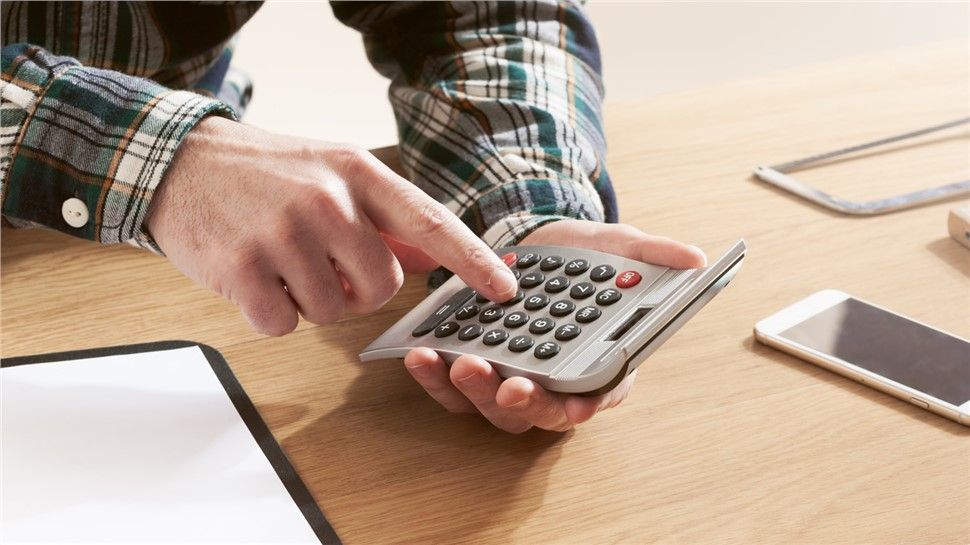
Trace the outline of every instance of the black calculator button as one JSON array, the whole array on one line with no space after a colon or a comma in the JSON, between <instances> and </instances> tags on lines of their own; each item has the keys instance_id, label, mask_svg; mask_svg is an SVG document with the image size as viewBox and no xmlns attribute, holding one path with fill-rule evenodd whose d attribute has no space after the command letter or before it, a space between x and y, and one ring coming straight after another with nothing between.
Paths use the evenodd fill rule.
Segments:
<instances>
[{"instance_id":1,"label":"black calculator button","mask_svg":"<svg viewBox=\"0 0 970 545\"><path fill-rule=\"evenodd\" d=\"M547 293L558 293L564 290L569 287L570 283L569 279L564 276L559 276L550 280L546 283L544 288Z\"/></svg>"},{"instance_id":2,"label":"black calculator button","mask_svg":"<svg viewBox=\"0 0 970 545\"><path fill-rule=\"evenodd\" d=\"M533 253L526 253L521 256L517 261L516 266L520 269L525 269L530 267L534 265L540 261L541 257L539 254Z\"/></svg>"},{"instance_id":3,"label":"black calculator button","mask_svg":"<svg viewBox=\"0 0 970 545\"><path fill-rule=\"evenodd\" d=\"M483 327L477 324L471 324L466 326L459 331L458 338L464 341L471 340L476 338L483 333L484 330Z\"/></svg>"},{"instance_id":4,"label":"black calculator button","mask_svg":"<svg viewBox=\"0 0 970 545\"><path fill-rule=\"evenodd\" d=\"M561 326L556 330L555 337L557 340L564 341L570 340L578 336L581 332L581 328L574 324L566 324Z\"/></svg>"},{"instance_id":5,"label":"black calculator button","mask_svg":"<svg viewBox=\"0 0 970 545\"><path fill-rule=\"evenodd\" d=\"M537 271L528 274L522 277L519 283L520 287L527 289L535 287L542 283L545 279L545 275Z\"/></svg>"},{"instance_id":6,"label":"black calculator button","mask_svg":"<svg viewBox=\"0 0 970 545\"><path fill-rule=\"evenodd\" d=\"M571 276L575 276L583 273L587 271L590 267L589 262L585 259L575 259L566 264L565 269L566 274Z\"/></svg>"},{"instance_id":7,"label":"black calculator button","mask_svg":"<svg viewBox=\"0 0 970 545\"><path fill-rule=\"evenodd\" d=\"M477 294L475 299L477 303L478 303L482 304L487 303L491 301L486 297L480 294Z\"/></svg>"},{"instance_id":8,"label":"black calculator button","mask_svg":"<svg viewBox=\"0 0 970 545\"><path fill-rule=\"evenodd\" d=\"M538 310L546 306L549 302L549 298L544 294L538 294L532 295L525 299L524 306L525 310Z\"/></svg>"},{"instance_id":9,"label":"black calculator button","mask_svg":"<svg viewBox=\"0 0 970 545\"><path fill-rule=\"evenodd\" d=\"M534 353L535 356L540 359L548 359L553 357L560 352L560 348L557 343L550 341L545 342L541 343L535 348Z\"/></svg>"},{"instance_id":10,"label":"black calculator button","mask_svg":"<svg viewBox=\"0 0 970 545\"><path fill-rule=\"evenodd\" d=\"M564 299L552 304L549 311L552 316L561 317L569 315L575 308L575 304L571 301Z\"/></svg>"},{"instance_id":11,"label":"black calculator button","mask_svg":"<svg viewBox=\"0 0 970 545\"><path fill-rule=\"evenodd\" d=\"M560 267L564 263L564 259L560 256L553 255L555 256L549 256L543 259L540 263L540 269L543 271L551 271L556 269Z\"/></svg>"},{"instance_id":12,"label":"black calculator button","mask_svg":"<svg viewBox=\"0 0 970 545\"><path fill-rule=\"evenodd\" d=\"M412 336L419 337L430 332L475 294L474 290L466 287L460 290L453 295L444 303L428 318L412 331Z\"/></svg>"},{"instance_id":13,"label":"black calculator button","mask_svg":"<svg viewBox=\"0 0 970 545\"><path fill-rule=\"evenodd\" d=\"M590 274L590 278L596 282L600 282L608 280L614 276L616 272L612 266L608 265L599 265L594 267Z\"/></svg>"},{"instance_id":14,"label":"black calculator button","mask_svg":"<svg viewBox=\"0 0 970 545\"><path fill-rule=\"evenodd\" d=\"M539 318L530 323L529 331L534 334L543 334L551 330L555 327L555 323L553 320L546 318Z\"/></svg>"},{"instance_id":15,"label":"black calculator button","mask_svg":"<svg viewBox=\"0 0 970 545\"><path fill-rule=\"evenodd\" d=\"M601 316L601 312L597 307L587 306L577 311L575 318L576 321L580 323L589 323L594 321Z\"/></svg>"},{"instance_id":16,"label":"black calculator button","mask_svg":"<svg viewBox=\"0 0 970 545\"><path fill-rule=\"evenodd\" d=\"M596 297L596 303L605 306L611 305L621 299L621 293L615 289L609 288L599 292Z\"/></svg>"},{"instance_id":17,"label":"black calculator button","mask_svg":"<svg viewBox=\"0 0 970 545\"><path fill-rule=\"evenodd\" d=\"M494 322L498 320L504 315L504 311L501 307L493 305L485 309L480 313L479 317L479 321L483 323L490 323Z\"/></svg>"},{"instance_id":18,"label":"black calculator button","mask_svg":"<svg viewBox=\"0 0 970 545\"><path fill-rule=\"evenodd\" d=\"M494 346L502 343L508 338L508 334L506 331L498 329L493 329L484 334L483 341L485 345Z\"/></svg>"},{"instance_id":19,"label":"black calculator button","mask_svg":"<svg viewBox=\"0 0 970 545\"><path fill-rule=\"evenodd\" d=\"M508 300L501 303L502 306L510 306L515 304L519 302L523 299L525 294L522 290L518 290L514 296Z\"/></svg>"},{"instance_id":20,"label":"black calculator button","mask_svg":"<svg viewBox=\"0 0 970 545\"><path fill-rule=\"evenodd\" d=\"M521 278L521 273L520 271L516 269L512 269L513 276L517 279L517 280Z\"/></svg>"},{"instance_id":21,"label":"black calculator button","mask_svg":"<svg viewBox=\"0 0 970 545\"><path fill-rule=\"evenodd\" d=\"M506 316L503 323L506 327L511 328L516 328L528 323L529 317L526 313L519 311L510 314Z\"/></svg>"},{"instance_id":22,"label":"black calculator button","mask_svg":"<svg viewBox=\"0 0 970 545\"><path fill-rule=\"evenodd\" d=\"M474 304L468 304L459 309L454 316L459 320L463 320L471 318L478 314L480 309L478 305Z\"/></svg>"},{"instance_id":23,"label":"black calculator button","mask_svg":"<svg viewBox=\"0 0 970 545\"><path fill-rule=\"evenodd\" d=\"M532 338L528 336L518 336L511 339L508 344L509 349L515 352L522 352L528 349L533 346L534 342Z\"/></svg>"},{"instance_id":24,"label":"black calculator button","mask_svg":"<svg viewBox=\"0 0 970 545\"><path fill-rule=\"evenodd\" d=\"M581 282L581 283L574 285L570 291L570 296L575 299L585 299L591 296L595 293L595 288L590 282Z\"/></svg>"},{"instance_id":25,"label":"black calculator button","mask_svg":"<svg viewBox=\"0 0 970 545\"><path fill-rule=\"evenodd\" d=\"M453 321L449 321L442 324L437 327L434 332L435 337L442 338L449 336L453 334L461 328L458 323Z\"/></svg>"}]
</instances>

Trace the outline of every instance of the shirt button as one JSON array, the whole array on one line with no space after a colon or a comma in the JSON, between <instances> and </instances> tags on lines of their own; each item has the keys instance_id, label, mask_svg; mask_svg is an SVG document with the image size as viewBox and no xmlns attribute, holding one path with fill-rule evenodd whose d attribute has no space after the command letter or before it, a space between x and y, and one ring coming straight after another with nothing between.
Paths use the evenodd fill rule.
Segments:
<instances>
[{"instance_id":1,"label":"shirt button","mask_svg":"<svg viewBox=\"0 0 970 545\"><path fill-rule=\"evenodd\" d=\"M81 200L77 198L68 198L62 205L62 214L63 218L68 225L75 228L80 228L87 224L89 217L89 213L86 204Z\"/></svg>"}]
</instances>

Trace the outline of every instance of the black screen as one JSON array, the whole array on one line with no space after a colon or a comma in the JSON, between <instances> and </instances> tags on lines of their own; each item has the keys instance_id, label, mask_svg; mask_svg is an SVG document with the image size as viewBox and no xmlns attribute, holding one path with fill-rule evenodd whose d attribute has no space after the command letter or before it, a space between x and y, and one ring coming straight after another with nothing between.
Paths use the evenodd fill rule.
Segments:
<instances>
[{"instance_id":1,"label":"black screen","mask_svg":"<svg viewBox=\"0 0 970 545\"><path fill-rule=\"evenodd\" d=\"M782 332L780 336L823 353L828 354L959 407L970 399L970 343L903 318L854 299L850 298Z\"/></svg>"}]
</instances>

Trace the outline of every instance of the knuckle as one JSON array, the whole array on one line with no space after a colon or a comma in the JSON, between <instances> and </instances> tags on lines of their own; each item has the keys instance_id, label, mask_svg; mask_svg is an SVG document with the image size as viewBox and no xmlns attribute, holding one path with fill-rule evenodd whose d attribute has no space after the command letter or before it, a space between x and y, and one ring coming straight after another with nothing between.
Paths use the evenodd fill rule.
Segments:
<instances>
[{"instance_id":1,"label":"knuckle","mask_svg":"<svg viewBox=\"0 0 970 545\"><path fill-rule=\"evenodd\" d=\"M254 327L257 331L268 336L279 337L287 334L293 331L296 327L298 323L298 318L295 313L289 312L279 312L270 305L263 303L254 303L248 308L246 313Z\"/></svg>"},{"instance_id":2,"label":"knuckle","mask_svg":"<svg viewBox=\"0 0 970 545\"><path fill-rule=\"evenodd\" d=\"M450 212L437 202L427 202L425 203L417 204L412 219L412 224L419 235L425 238L431 239L442 235L448 223Z\"/></svg>"},{"instance_id":3,"label":"knuckle","mask_svg":"<svg viewBox=\"0 0 970 545\"><path fill-rule=\"evenodd\" d=\"M320 302L307 309L303 309L304 317L308 320L317 325L324 325L336 322L342 317L346 309L346 302L341 295L334 293L325 293L319 300Z\"/></svg>"},{"instance_id":4,"label":"knuckle","mask_svg":"<svg viewBox=\"0 0 970 545\"><path fill-rule=\"evenodd\" d=\"M339 144L332 148L329 152L335 160L339 170L345 174L351 179L357 179L367 171L371 165L370 159L372 155L362 148L348 144Z\"/></svg>"}]
</instances>

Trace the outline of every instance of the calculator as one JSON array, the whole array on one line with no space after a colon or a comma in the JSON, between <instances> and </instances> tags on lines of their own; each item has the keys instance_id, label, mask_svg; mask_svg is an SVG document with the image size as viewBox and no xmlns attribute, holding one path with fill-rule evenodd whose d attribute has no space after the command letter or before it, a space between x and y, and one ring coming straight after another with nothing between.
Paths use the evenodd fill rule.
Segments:
<instances>
[{"instance_id":1,"label":"calculator","mask_svg":"<svg viewBox=\"0 0 970 545\"><path fill-rule=\"evenodd\" d=\"M523 376L551 391L589 395L604 393L616 386L728 284L740 268L747 248L741 239L710 266L697 269L671 269L592 250L552 246L516 246L496 250L518 279L519 289L515 297L497 304L476 293L455 275L359 353L361 361L404 357L412 348L425 347L435 350L449 364L463 354L474 354L488 360L501 377Z\"/></svg>"}]
</instances>

